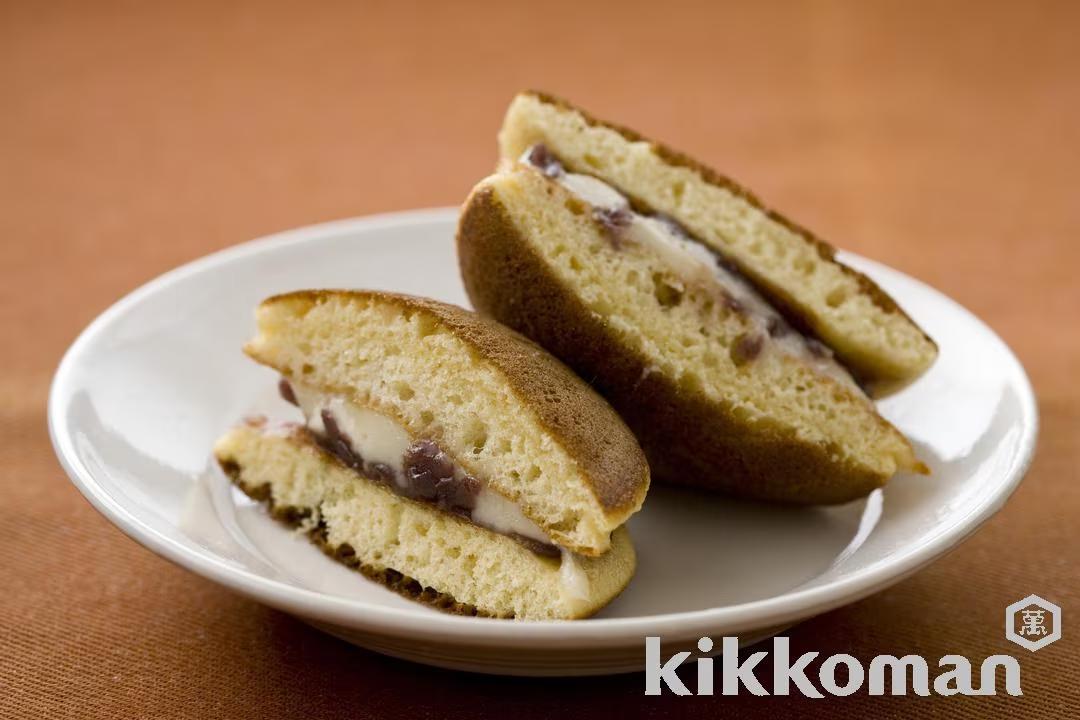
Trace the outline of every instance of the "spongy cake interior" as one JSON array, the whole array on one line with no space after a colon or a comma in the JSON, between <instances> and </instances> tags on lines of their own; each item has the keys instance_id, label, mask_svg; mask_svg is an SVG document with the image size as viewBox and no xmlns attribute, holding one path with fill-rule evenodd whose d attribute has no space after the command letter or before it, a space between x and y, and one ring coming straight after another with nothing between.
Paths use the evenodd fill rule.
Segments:
<instances>
[{"instance_id":1,"label":"spongy cake interior","mask_svg":"<svg viewBox=\"0 0 1080 720\"><path fill-rule=\"evenodd\" d=\"M582 465L538 420L529 400L518 396L504 377L478 350L441 323L436 315L378 294L302 293L270 299L257 310L259 334L245 349L252 357L302 382L386 414L401 423L413 437L432 438L466 470L515 503L560 546L593 556L608 549L610 532L640 505L641 499L623 509L603 508L583 476ZM600 436L605 428L594 428Z\"/></svg>"},{"instance_id":2,"label":"spongy cake interior","mask_svg":"<svg viewBox=\"0 0 1080 720\"><path fill-rule=\"evenodd\" d=\"M524 92L511 103L499 138L502 157L513 160L535 143L545 143L572 171L593 174L646 205L678 219L695 236L737 262L742 270L774 298L793 311L858 374L884 391L920 375L936 358L936 346L898 307L867 278L833 260L831 248L769 210L725 178L704 179L700 168L662 156L653 143L590 119L562 103Z\"/></svg>"},{"instance_id":3,"label":"spongy cake interior","mask_svg":"<svg viewBox=\"0 0 1080 720\"><path fill-rule=\"evenodd\" d=\"M871 402L859 392L813 372L809 367L781 353L765 354L743 365L732 360L732 347L747 330L745 318L716 301L716 296L690 285L681 293L671 292L679 283L658 255L631 243L616 250L592 217L587 206L535 170L520 165L488 178L476 192L491 191L517 227L519 237L540 255L561 283L573 288L584 304L635 354L647 358L646 372L658 372L677 380L682 392L705 395L711 402L722 405L752 433L779 438L792 438L821 446L840 459L886 479L899 470L920 468L907 439L877 414Z\"/></svg>"},{"instance_id":4,"label":"spongy cake interior","mask_svg":"<svg viewBox=\"0 0 1080 720\"><path fill-rule=\"evenodd\" d=\"M630 581L636 559L625 527L614 531L611 551L598 558L575 557L574 563L586 578L587 597L567 593L559 559L539 556L508 537L477 527L461 518L406 499L342 466L310 443L289 435L268 433L251 426L239 426L228 433L216 444L215 453L221 463L234 468L235 480L249 492L268 487L274 505L308 512L308 523L322 522L326 530L326 544L332 548L349 547L350 557L367 570L393 569L488 615L526 619L574 618L590 615L607 603Z\"/></svg>"}]
</instances>

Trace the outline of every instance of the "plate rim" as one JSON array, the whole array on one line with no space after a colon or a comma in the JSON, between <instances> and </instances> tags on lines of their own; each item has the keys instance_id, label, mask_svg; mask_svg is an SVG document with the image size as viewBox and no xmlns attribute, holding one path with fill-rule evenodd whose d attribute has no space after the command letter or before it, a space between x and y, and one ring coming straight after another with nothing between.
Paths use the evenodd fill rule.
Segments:
<instances>
[{"instance_id":1,"label":"plate rim","mask_svg":"<svg viewBox=\"0 0 1080 720\"><path fill-rule=\"evenodd\" d=\"M358 599L339 597L258 575L163 535L130 513L104 491L92 472L79 460L64 409L83 353L110 324L149 295L179 281L223 263L328 236L412 225L457 223L457 206L399 211L330 221L278 232L233 245L182 264L146 282L117 300L89 323L66 350L53 376L47 403L48 428L53 448L66 474L92 506L133 540L177 565L250 598L291 613L349 627L395 636L421 634L430 638L473 645L512 646L525 641L533 648L577 647L584 641L608 641L609 645L639 644L646 635L666 635L672 638L750 630L804 619L858 600L906 578L966 539L1005 504L1025 475L1033 458L1039 427L1037 401L1028 375L1012 349L982 320L953 299L924 282L885 265L853 253L841 252L841 258L870 270L870 274L899 275L951 305L998 344L1009 364L1007 375L1019 392L1021 437L997 492L982 500L936 536L889 559L814 588L798 588L771 597L725 606L623 618L596 618L585 621L503 621L435 613L420 615L415 609L383 606Z\"/></svg>"}]
</instances>

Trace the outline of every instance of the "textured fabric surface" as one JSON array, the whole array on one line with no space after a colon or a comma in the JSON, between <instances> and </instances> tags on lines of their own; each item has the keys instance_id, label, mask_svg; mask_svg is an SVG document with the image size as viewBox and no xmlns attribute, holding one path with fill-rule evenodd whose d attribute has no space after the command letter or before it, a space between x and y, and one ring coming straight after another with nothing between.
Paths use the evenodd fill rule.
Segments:
<instances>
[{"instance_id":1,"label":"textured fabric surface","mask_svg":"<svg viewBox=\"0 0 1080 720\"><path fill-rule=\"evenodd\" d=\"M658 3L639 11L624 3L471 4L2 3L0 16L0 324L6 335L0 387L0 482L6 507L0 523L0 718L374 717L401 712L413 717L662 716L693 712L743 716L932 717L1075 717L1080 700L1078 646L1080 515L1079 252L1080 62L1075 37L1080 18L1077 4L804 2L739 5ZM874 699L644 698L641 676L549 681L495 679L427 669L357 650L174 567L133 543L96 513L68 482L50 451L44 412L48 382L61 353L84 325L121 294L179 263L267 232L327 219L390 210L458 203L495 160L494 132L512 92L527 85L546 88L664 139L734 175L827 239L927 280L986 319L1015 349L1032 376L1041 407L1042 434L1031 473L1003 511L954 552L889 590L791 630L793 651L849 652L866 660L879 653L1015 654L1022 662L1024 698ZM1064 607L1065 639L1032 655L1007 643L1001 630L1004 607L1032 592Z\"/></svg>"}]
</instances>

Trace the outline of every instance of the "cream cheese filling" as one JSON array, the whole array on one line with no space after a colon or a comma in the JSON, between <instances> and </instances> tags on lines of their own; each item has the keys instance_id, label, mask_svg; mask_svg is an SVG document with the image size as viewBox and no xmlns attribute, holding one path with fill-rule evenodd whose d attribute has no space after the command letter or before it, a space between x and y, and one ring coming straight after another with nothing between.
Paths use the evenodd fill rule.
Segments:
<instances>
[{"instance_id":1,"label":"cream cheese filling","mask_svg":"<svg viewBox=\"0 0 1080 720\"><path fill-rule=\"evenodd\" d=\"M414 440L401 424L389 416L356 404L339 395L329 394L296 382L290 382L293 393L304 416L306 426L312 431L325 437L326 433L324 410L332 416L339 432L347 438L354 452L370 463L379 463L393 470L393 481L401 494L408 496L410 490L406 476L405 456ZM502 534L517 535L546 544L553 545L552 540L536 523L525 516L517 504L481 482L469 515L475 523ZM455 464L454 472L459 479L465 477L465 472Z\"/></svg>"},{"instance_id":2,"label":"cream cheese filling","mask_svg":"<svg viewBox=\"0 0 1080 720\"><path fill-rule=\"evenodd\" d=\"M545 176L561 185L578 199L592 207L594 216L610 219L617 217L619 240L645 247L657 256L683 283L720 287L752 324L754 337L760 339L760 352L778 352L798 360L813 370L863 394L849 372L834 357L831 351L819 342L794 330L765 298L748 280L725 265L717 255L703 244L693 239L672 220L658 215L647 215L634 210L627 197L615 188L594 176L569 172L552 156L541 146L532 146L518 161L540 170Z\"/></svg>"},{"instance_id":3,"label":"cream cheese filling","mask_svg":"<svg viewBox=\"0 0 1080 720\"><path fill-rule=\"evenodd\" d=\"M561 549L560 580L560 586L563 603L569 608L576 611L588 602L590 593L590 586L588 577L576 561L573 554L565 549Z\"/></svg>"}]
</instances>

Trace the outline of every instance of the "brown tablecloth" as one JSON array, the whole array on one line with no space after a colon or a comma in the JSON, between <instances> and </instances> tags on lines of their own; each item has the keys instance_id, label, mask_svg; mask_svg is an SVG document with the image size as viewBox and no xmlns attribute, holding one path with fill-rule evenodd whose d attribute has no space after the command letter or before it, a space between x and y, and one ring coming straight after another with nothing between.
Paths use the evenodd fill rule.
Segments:
<instances>
[{"instance_id":1,"label":"brown tablecloth","mask_svg":"<svg viewBox=\"0 0 1080 720\"><path fill-rule=\"evenodd\" d=\"M0 324L3 330L0 558L0 717L371 717L397 711L416 717L676 714L693 710L763 717L796 710L808 716L975 716L1060 717L1078 714L1080 462L1080 250L1080 13L1076 4L808 2L746 4L742 6L560 2L338 4L190 3L4 3L0 8ZM45 397L57 359L82 327L120 295L177 264L271 231L332 218L458 202L494 162L494 134L512 92L527 85L549 89L679 146L735 176L829 240L927 280L986 319L1014 348L1031 374L1041 404L1041 443L1030 474L1004 510L955 552L893 588L791 630L794 651L850 652L866 661L878 653L1016 654L1022 662L1024 698L786 700L745 698L645 698L641 676L549 681L495 679L428 669L358 650L176 568L133 543L92 510L67 480L53 456L46 433ZM1007 643L1001 633L1004 607L1029 593L1044 595L1064 608L1065 639L1033 655Z\"/></svg>"}]
</instances>

